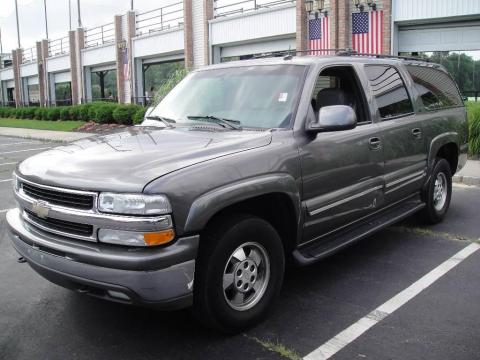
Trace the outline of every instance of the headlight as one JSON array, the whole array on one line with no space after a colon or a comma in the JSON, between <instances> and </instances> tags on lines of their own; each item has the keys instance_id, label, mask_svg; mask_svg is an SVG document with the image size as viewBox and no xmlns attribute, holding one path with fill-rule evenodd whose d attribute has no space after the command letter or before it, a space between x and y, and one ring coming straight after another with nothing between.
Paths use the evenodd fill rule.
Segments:
<instances>
[{"instance_id":1,"label":"headlight","mask_svg":"<svg viewBox=\"0 0 480 360\"><path fill-rule=\"evenodd\" d=\"M147 215L158 215L171 213L171 206L166 196L162 195L127 194L109 193L101 193L98 202L98 210L102 212L122 214Z\"/></svg>"},{"instance_id":2,"label":"headlight","mask_svg":"<svg viewBox=\"0 0 480 360\"><path fill-rule=\"evenodd\" d=\"M99 229L98 234L98 238L100 242L131 246L153 246L165 244L173 240L175 236L174 229L168 229L155 232L149 232L145 233L129 231L105 229Z\"/></svg>"}]
</instances>

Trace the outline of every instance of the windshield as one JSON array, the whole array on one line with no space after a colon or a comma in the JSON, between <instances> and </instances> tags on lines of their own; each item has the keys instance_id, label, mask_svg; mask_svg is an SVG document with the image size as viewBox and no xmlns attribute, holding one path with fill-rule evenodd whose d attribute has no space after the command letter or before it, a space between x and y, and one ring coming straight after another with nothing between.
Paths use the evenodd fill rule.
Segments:
<instances>
[{"instance_id":1,"label":"windshield","mask_svg":"<svg viewBox=\"0 0 480 360\"><path fill-rule=\"evenodd\" d=\"M304 67L293 65L271 65L266 66L250 66L209 70L191 73L171 91L148 116L174 120L177 124L186 123L191 124L200 121L208 121L216 118L225 119L242 127L269 128L289 127L303 79Z\"/></svg>"}]
</instances>

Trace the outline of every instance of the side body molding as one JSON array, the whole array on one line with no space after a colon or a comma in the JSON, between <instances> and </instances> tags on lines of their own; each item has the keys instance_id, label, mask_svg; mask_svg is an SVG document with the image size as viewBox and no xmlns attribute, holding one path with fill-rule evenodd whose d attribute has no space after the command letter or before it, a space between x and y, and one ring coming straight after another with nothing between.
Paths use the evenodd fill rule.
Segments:
<instances>
[{"instance_id":1,"label":"side body molding","mask_svg":"<svg viewBox=\"0 0 480 360\"><path fill-rule=\"evenodd\" d=\"M246 179L226 185L208 192L197 198L191 205L185 225L184 231L187 233L194 233L202 230L210 219L214 215L219 211L229 206L242 201L258 196L276 193L281 193L287 195L291 200L294 207L297 225L299 221L301 209L301 204L299 190L294 178L288 174L282 173L278 174L270 174Z\"/></svg>"}]
</instances>

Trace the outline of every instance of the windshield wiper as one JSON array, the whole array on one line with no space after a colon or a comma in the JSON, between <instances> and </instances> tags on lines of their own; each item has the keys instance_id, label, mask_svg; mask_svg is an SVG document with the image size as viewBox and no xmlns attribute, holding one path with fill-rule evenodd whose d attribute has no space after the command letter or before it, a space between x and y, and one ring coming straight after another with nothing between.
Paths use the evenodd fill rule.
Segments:
<instances>
[{"instance_id":1,"label":"windshield wiper","mask_svg":"<svg viewBox=\"0 0 480 360\"><path fill-rule=\"evenodd\" d=\"M175 126L171 125L177 122L175 120L160 116L148 116L144 118L148 120L155 120L160 121L166 125L164 126L171 128Z\"/></svg>"},{"instance_id":2,"label":"windshield wiper","mask_svg":"<svg viewBox=\"0 0 480 360\"><path fill-rule=\"evenodd\" d=\"M223 127L227 126L231 129L238 130L242 130L242 127L240 126L241 122L237 120L233 120L224 118L217 117L212 115L206 115L202 116L187 116L188 119L193 120L205 120L219 124L225 126Z\"/></svg>"}]
</instances>

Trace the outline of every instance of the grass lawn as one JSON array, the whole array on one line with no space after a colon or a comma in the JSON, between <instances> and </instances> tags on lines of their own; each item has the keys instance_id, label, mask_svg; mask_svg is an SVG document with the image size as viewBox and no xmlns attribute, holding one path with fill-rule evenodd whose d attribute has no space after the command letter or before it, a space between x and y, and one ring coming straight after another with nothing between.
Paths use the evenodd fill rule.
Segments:
<instances>
[{"instance_id":1,"label":"grass lawn","mask_svg":"<svg viewBox=\"0 0 480 360\"><path fill-rule=\"evenodd\" d=\"M28 128L29 129L51 130L60 131L71 131L77 128L86 122L80 121L49 121L26 119L6 119L0 118L0 127Z\"/></svg>"}]
</instances>

